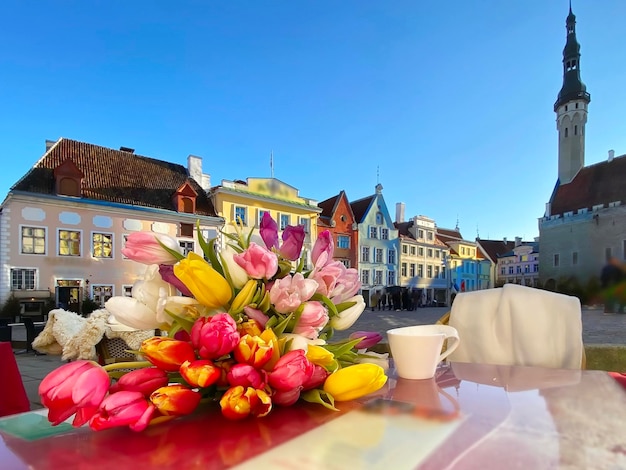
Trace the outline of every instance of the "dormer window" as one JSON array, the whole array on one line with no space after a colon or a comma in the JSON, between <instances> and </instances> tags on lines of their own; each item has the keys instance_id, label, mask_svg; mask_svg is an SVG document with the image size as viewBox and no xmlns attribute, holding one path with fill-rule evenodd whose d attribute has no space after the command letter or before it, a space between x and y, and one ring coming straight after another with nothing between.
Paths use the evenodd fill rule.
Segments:
<instances>
[{"instance_id":1,"label":"dormer window","mask_svg":"<svg viewBox=\"0 0 626 470\"><path fill-rule=\"evenodd\" d=\"M55 190L58 195L77 197L81 197L82 193L82 180L84 176L82 172L71 159L68 158L54 169L53 173L55 180Z\"/></svg>"},{"instance_id":2,"label":"dormer window","mask_svg":"<svg viewBox=\"0 0 626 470\"><path fill-rule=\"evenodd\" d=\"M178 188L173 197L175 209L179 212L192 214L196 212L196 203L197 193L191 185L187 181L183 185Z\"/></svg>"}]
</instances>

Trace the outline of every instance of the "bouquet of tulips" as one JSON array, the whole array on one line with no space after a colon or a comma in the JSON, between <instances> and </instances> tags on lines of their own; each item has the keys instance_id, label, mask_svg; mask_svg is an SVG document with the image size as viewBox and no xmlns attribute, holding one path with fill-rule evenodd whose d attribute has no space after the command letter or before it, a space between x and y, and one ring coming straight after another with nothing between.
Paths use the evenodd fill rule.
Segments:
<instances>
[{"instance_id":1,"label":"bouquet of tulips","mask_svg":"<svg viewBox=\"0 0 626 470\"><path fill-rule=\"evenodd\" d=\"M228 241L226 248L218 252L215 247L216 240L205 241L198 228L198 236L205 258L193 252L184 257L176 240L161 234L138 232L130 235L122 252L126 257L148 265L144 279L134 283L131 297L114 297L106 302L111 329L159 329L165 334L144 341L136 353L146 361L116 363L103 366L91 361L76 361L64 365L49 374L40 384L39 391L50 420L55 426L74 415L73 426L87 424L96 430L125 425L138 432L152 424L192 413L203 402L218 402L224 416L234 419L266 416L274 406L290 406L300 399L334 409L336 402L356 399L380 389L386 382L386 358L366 350L382 339L379 333L360 332L341 342L330 343L334 329L347 329L357 320L365 307L357 271L333 260L333 240L328 230L320 234L311 253L313 269L305 272L301 253L305 234L303 226L286 226L280 241L276 222L265 212L260 227L260 237L245 232L238 223L234 234L223 233Z\"/></svg>"}]
</instances>

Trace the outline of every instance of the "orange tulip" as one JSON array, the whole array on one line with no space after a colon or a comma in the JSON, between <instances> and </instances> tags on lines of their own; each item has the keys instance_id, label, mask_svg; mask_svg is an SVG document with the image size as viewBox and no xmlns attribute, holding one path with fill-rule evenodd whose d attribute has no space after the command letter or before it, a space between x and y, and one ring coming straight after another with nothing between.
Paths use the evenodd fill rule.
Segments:
<instances>
[{"instance_id":1,"label":"orange tulip","mask_svg":"<svg viewBox=\"0 0 626 470\"><path fill-rule=\"evenodd\" d=\"M159 388L150 395L150 400L157 410L162 414L168 416L180 416L189 414L194 411L199 403L201 398L200 394L180 384L175 384Z\"/></svg>"},{"instance_id":2,"label":"orange tulip","mask_svg":"<svg viewBox=\"0 0 626 470\"><path fill-rule=\"evenodd\" d=\"M274 345L274 341L267 342L259 336L244 335L234 349L234 355L237 362L248 364L256 368L259 368L265 365L273 356Z\"/></svg>"},{"instance_id":3,"label":"orange tulip","mask_svg":"<svg viewBox=\"0 0 626 470\"><path fill-rule=\"evenodd\" d=\"M159 368L168 371L177 372L182 364L186 361L194 361L196 358L193 348L190 343L171 338L161 337L154 337L143 341L139 351L146 359Z\"/></svg>"},{"instance_id":4,"label":"orange tulip","mask_svg":"<svg viewBox=\"0 0 626 470\"><path fill-rule=\"evenodd\" d=\"M196 360L191 362L185 361L180 368L180 373L187 383L193 387L207 387L217 382L221 375L221 369L215 366L211 360Z\"/></svg>"},{"instance_id":5,"label":"orange tulip","mask_svg":"<svg viewBox=\"0 0 626 470\"><path fill-rule=\"evenodd\" d=\"M255 389L251 387L235 386L227 390L220 400L220 405L224 416L230 419L236 420L245 418L251 415L255 417L261 417L265 416L271 411L272 405L270 396L264 390Z\"/></svg>"}]
</instances>

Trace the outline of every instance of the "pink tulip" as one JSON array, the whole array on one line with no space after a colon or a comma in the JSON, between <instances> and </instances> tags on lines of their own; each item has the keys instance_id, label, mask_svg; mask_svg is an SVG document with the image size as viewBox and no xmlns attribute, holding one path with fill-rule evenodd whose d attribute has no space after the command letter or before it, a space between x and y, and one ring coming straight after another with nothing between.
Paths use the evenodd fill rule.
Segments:
<instances>
[{"instance_id":1,"label":"pink tulip","mask_svg":"<svg viewBox=\"0 0 626 470\"><path fill-rule=\"evenodd\" d=\"M299 349L288 352L280 358L269 375L269 384L274 390L285 391L300 387L310 379L314 371L314 365L307 359L304 351Z\"/></svg>"},{"instance_id":2,"label":"pink tulip","mask_svg":"<svg viewBox=\"0 0 626 470\"><path fill-rule=\"evenodd\" d=\"M49 373L41 382L38 390L44 407L48 408L48 419L53 425L57 425L74 415L73 426L80 427L92 417L102 402L109 388L110 379L106 371L95 362L80 360L65 364Z\"/></svg>"},{"instance_id":3,"label":"pink tulip","mask_svg":"<svg viewBox=\"0 0 626 470\"><path fill-rule=\"evenodd\" d=\"M318 365L314 365L314 370L309 380L306 381L303 385L303 390L308 390L316 388L322 385L330 374L324 367Z\"/></svg>"},{"instance_id":4,"label":"pink tulip","mask_svg":"<svg viewBox=\"0 0 626 470\"><path fill-rule=\"evenodd\" d=\"M310 299L318 288L318 284L315 280L309 279L305 279L301 273L296 273L292 276L287 276L276 281L273 285L270 291L270 301L274 306L275 310L280 313L289 313L294 311L304 302Z\"/></svg>"},{"instance_id":5,"label":"pink tulip","mask_svg":"<svg viewBox=\"0 0 626 470\"><path fill-rule=\"evenodd\" d=\"M191 331L191 338L193 346L197 349L200 357L204 359L216 359L230 353L239 342L240 336L237 330L237 325L231 316L226 313L219 313L212 317L200 317L194 324Z\"/></svg>"},{"instance_id":6,"label":"pink tulip","mask_svg":"<svg viewBox=\"0 0 626 470\"><path fill-rule=\"evenodd\" d=\"M148 398L153 391L168 384L169 378L167 372L158 368L152 367L133 370L125 374L114 384L110 387L109 392L114 393L122 391L136 391L141 393Z\"/></svg>"},{"instance_id":7,"label":"pink tulip","mask_svg":"<svg viewBox=\"0 0 626 470\"><path fill-rule=\"evenodd\" d=\"M227 374L228 383L232 386L243 386L244 388L251 387L255 389L264 389L267 378L265 371L255 369L255 368L247 364L234 364Z\"/></svg>"},{"instance_id":8,"label":"pink tulip","mask_svg":"<svg viewBox=\"0 0 626 470\"><path fill-rule=\"evenodd\" d=\"M270 279L275 275L278 269L278 259L276 254L263 247L252 242L246 250L239 254L234 256L235 262L246 271L247 275L254 279Z\"/></svg>"},{"instance_id":9,"label":"pink tulip","mask_svg":"<svg viewBox=\"0 0 626 470\"><path fill-rule=\"evenodd\" d=\"M357 270L352 268L346 268L340 261L333 261L322 266L316 265L309 278L317 281L318 285L317 292L331 299L336 304L344 302L349 298L354 296L359 290L361 286ZM320 262L326 257L323 252L319 259Z\"/></svg>"},{"instance_id":10,"label":"pink tulip","mask_svg":"<svg viewBox=\"0 0 626 470\"><path fill-rule=\"evenodd\" d=\"M179 253L182 255L182 250L178 242L173 238L167 235L148 232L134 232L129 235L126 240L125 246L121 251L124 256L137 262L145 264L166 264L173 265L179 260L163 248L161 243L170 249Z\"/></svg>"},{"instance_id":11,"label":"pink tulip","mask_svg":"<svg viewBox=\"0 0 626 470\"><path fill-rule=\"evenodd\" d=\"M300 396L301 391L303 387L297 387L290 390L283 391L275 390L272 394L271 398L273 404L281 406L290 406L296 403Z\"/></svg>"},{"instance_id":12,"label":"pink tulip","mask_svg":"<svg viewBox=\"0 0 626 470\"><path fill-rule=\"evenodd\" d=\"M310 301L305 303L301 314L293 330L293 333L301 335L309 339L317 339L319 333L329 321L329 317L326 308L322 303L315 301Z\"/></svg>"},{"instance_id":13,"label":"pink tulip","mask_svg":"<svg viewBox=\"0 0 626 470\"><path fill-rule=\"evenodd\" d=\"M377 344L382 340L382 336L380 333L371 331L358 331L350 334L349 339L354 340L361 337L361 341L355 346L358 349L366 349L371 347Z\"/></svg>"},{"instance_id":14,"label":"pink tulip","mask_svg":"<svg viewBox=\"0 0 626 470\"><path fill-rule=\"evenodd\" d=\"M327 254L326 258L323 258L324 262L319 267L323 267L328 261L332 260L333 255L334 251L334 246L333 239L331 233L327 230L325 230L321 233L320 233L316 241L312 250L311 256L312 260L314 266L318 266L318 260L323 252Z\"/></svg>"},{"instance_id":15,"label":"pink tulip","mask_svg":"<svg viewBox=\"0 0 626 470\"><path fill-rule=\"evenodd\" d=\"M265 328L266 323L270 318L260 310L253 308L249 306L244 306L244 312L248 317L250 319L254 320L258 322L261 328Z\"/></svg>"},{"instance_id":16,"label":"pink tulip","mask_svg":"<svg viewBox=\"0 0 626 470\"><path fill-rule=\"evenodd\" d=\"M261 220L259 229L260 235L268 250L274 248L278 249L278 227L276 223L271 216L269 212L265 212Z\"/></svg>"},{"instance_id":17,"label":"pink tulip","mask_svg":"<svg viewBox=\"0 0 626 470\"><path fill-rule=\"evenodd\" d=\"M297 226L287 226L284 230L282 236L283 242L279 250L279 252L284 258L292 261L297 260L300 256L305 236L304 226L299 225Z\"/></svg>"},{"instance_id":18,"label":"pink tulip","mask_svg":"<svg viewBox=\"0 0 626 470\"><path fill-rule=\"evenodd\" d=\"M120 391L120 392L112 394L105 398L97 412L90 420L89 425L93 430L102 430L119 426L129 426L132 431L141 431L145 429L149 423L156 408L140 392L126 391Z\"/></svg>"},{"instance_id":19,"label":"pink tulip","mask_svg":"<svg viewBox=\"0 0 626 470\"><path fill-rule=\"evenodd\" d=\"M181 280L176 277L173 271L173 265L160 264L159 267L159 273L164 281L170 284L178 290L183 296L193 297L192 293L189 290Z\"/></svg>"}]
</instances>

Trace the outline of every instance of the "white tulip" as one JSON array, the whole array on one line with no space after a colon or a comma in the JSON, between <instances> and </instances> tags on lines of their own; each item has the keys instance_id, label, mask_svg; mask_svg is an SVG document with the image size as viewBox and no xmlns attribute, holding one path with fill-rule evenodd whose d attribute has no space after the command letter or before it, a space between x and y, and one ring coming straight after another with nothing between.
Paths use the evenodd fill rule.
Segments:
<instances>
[{"instance_id":1,"label":"white tulip","mask_svg":"<svg viewBox=\"0 0 626 470\"><path fill-rule=\"evenodd\" d=\"M364 356L359 356L357 360L358 363L370 363L378 365L383 368L386 373L389 368L389 353L377 353L372 351L362 350L358 350L359 354Z\"/></svg>"},{"instance_id":2,"label":"white tulip","mask_svg":"<svg viewBox=\"0 0 626 470\"><path fill-rule=\"evenodd\" d=\"M345 302L356 302L354 305L344 310L337 315L332 317L330 321L330 326L337 330L345 330L351 327L361 315L365 308L365 303L362 295L357 295L345 300Z\"/></svg>"},{"instance_id":3,"label":"white tulip","mask_svg":"<svg viewBox=\"0 0 626 470\"><path fill-rule=\"evenodd\" d=\"M166 282L160 277L158 265L151 265L146 268L143 280L136 281L133 286L132 291L132 297L144 304L154 311L156 311L158 302L161 297L171 296L176 294L176 289L170 284Z\"/></svg>"},{"instance_id":4,"label":"white tulip","mask_svg":"<svg viewBox=\"0 0 626 470\"><path fill-rule=\"evenodd\" d=\"M249 278L245 270L235 262L234 257L237 254L233 248L228 245L220 254L224 267L231 279L232 283L235 288L240 289L245 285Z\"/></svg>"},{"instance_id":5,"label":"white tulip","mask_svg":"<svg viewBox=\"0 0 626 470\"><path fill-rule=\"evenodd\" d=\"M105 307L115 318L116 321L129 327L141 330L150 330L159 328L159 323L156 317L156 311L134 298L130 297L115 296L111 298L106 302Z\"/></svg>"}]
</instances>

